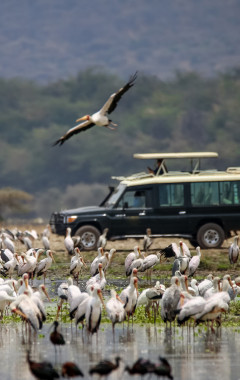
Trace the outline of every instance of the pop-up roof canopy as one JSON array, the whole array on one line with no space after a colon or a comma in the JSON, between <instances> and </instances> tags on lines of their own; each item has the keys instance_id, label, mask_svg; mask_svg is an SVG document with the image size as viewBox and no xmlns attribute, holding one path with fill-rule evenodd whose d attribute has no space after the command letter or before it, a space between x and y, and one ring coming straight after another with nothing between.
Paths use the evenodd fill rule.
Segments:
<instances>
[{"instance_id":1,"label":"pop-up roof canopy","mask_svg":"<svg viewBox=\"0 0 240 380\"><path fill-rule=\"evenodd\" d=\"M188 152L186 153L137 153L133 155L134 158L141 159L181 159L179 158L185 159L183 158L191 159L210 158L214 158L218 157L218 153L214 152Z\"/></svg>"},{"instance_id":2,"label":"pop-up roof canopy","mask_svg":"<svg viewBox=\"0 0 240 380\"><path fill-rule=\"evenodd\" d=\"M187 152L183 153L137 153L133 155L134 158L141 159L156 159L156 160L160 159L164 160L160 166L156 175L158 175L162 169L164 173L167 173L166 166L165 168L164 161L167 159L190 159L191 161L191 166L193 166L193 159L197 160L196 164L194 168L192 168L192 173L196 173L200 165L200 159L205 158L216 158L218 157L218 153L214 152Z\"/></svg>"}]
</instances>

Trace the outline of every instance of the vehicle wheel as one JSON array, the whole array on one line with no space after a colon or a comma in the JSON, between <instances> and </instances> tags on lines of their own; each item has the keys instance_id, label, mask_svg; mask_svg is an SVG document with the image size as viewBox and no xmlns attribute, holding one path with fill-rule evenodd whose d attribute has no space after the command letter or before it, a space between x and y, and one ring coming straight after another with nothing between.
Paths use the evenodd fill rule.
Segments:
<instances>
[{"instance_id":1,"label":"vehicle wheel","mask_svg":"<svg viewBox=\"0 0 240 380\"><path fill-rule=\"evenodd\" d=\"M190 239L189 241L191 245L195 248L198 246L199 246L199 244L197 240L195 239Z\"/></svg>"},{"instance_id":2,"label":"vehicle wheel","mask_svg":"<svg viewBox=\"0 0 240 380\"><path fill-rule=\"evenodd\" d=\"M197 240L200 247L204 249L211 248L220 248L225 238L225 234L223 230L218 224L212 223L208 223L199 228L197 235Z\"/></svg>"},{"instance_id":3,"label":"vehicle wheel","mask_svg":"<svg viewBox=\"0 0 240 380\"><path fill-rule=\"evenodd\" d=\"M81 245L83 249L83 250L88 251L96 250L97 248L97 244L100 234L99 230L93 226L89 225L88 225L80 227L76 232L75 235L77 235L81 237Z\"/></svg>"}]
</instances>

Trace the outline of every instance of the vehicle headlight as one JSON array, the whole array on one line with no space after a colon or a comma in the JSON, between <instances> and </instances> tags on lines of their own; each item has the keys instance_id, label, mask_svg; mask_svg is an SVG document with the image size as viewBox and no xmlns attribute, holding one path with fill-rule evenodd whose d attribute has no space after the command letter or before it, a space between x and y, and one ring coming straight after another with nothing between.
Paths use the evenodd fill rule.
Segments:
<instances>
[{"instance_id":1,"label":"vehicle headlight","mask_svg":"<svg viewBox=\"0 0 240 380\"><path fill-rule=\"evenodd\" d=\"M68 216L67 219L67 223L73 223L77 218L77 216L73 215L72 216Z\"/></svg>"}]
</instances>

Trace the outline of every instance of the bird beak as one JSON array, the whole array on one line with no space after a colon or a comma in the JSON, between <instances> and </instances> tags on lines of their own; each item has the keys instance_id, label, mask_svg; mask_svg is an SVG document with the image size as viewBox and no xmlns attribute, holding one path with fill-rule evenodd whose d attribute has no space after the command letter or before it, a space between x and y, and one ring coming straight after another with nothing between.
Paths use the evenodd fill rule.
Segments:
<instances>
[{"instance_id":1,"label":"bird beak","mask_svg":"<svg viewBox=\"0 0 240 380\"><path fill-rule=\"evenodd\" d=\"M117 293L116 295L116 299L122 303L123 305L124 303L121 299Z\"/></svg>"},{"instance_id":2,"label":"bird beak","mask_svg":"<svg viewBox=\"0 0 240 380\"><path fill-rule=\"evenodd\" d=\"M87 266L82 257L82 262L85 268L87 268Z\"/></svg>"},{"instance_id":3,"label":"bird beak","mask_svg":"<svg viewBox=\"0 0 240 380\"><path fill-rule=\"evenodd\" d=\"M24 278L24 282L25 284L27 290L28 288L28 278Z\"/></svg>"},{"instance_id":4,"label":"bird beak","mask_svg":"<svg viewBox=\"0 0 240 380\"><path fill-rule=\"evenodd\" d=\"M53 261L54 263L55 261L55 260L53 256L53 253L51 251L49 254L51 257Z\"/></svg>"},{"instance_id":5,"label":"bird beak","mask_svg":"<svg viewBox=\"0 0 240 380\"><path fill-rule=\"evenodd\" d=\"M181 294L180 297L180 304L182 308L184 304L184 300L185 298L183 294Z\"/></svg>"},{"instance_id":6,"label":"bird beak","mask_svg":"<svg viewBox=\"0 0 240 380\"><path fill-rule=\"evenodd\" d=\"M17 294L17 290L15 285L13 281L13 287L16 294Z\"/></svg>"},{"instance_id":7,"label":"bird beak","mask_svg":"<svg viewBox=\"0 0 240 380\"><path fill-rule=\"evenodd\" d=\"M17 309L12 309L12 313L13 311L16 315L17 314L27 320L28 319L26 315L19 310Z\"/></svg>"},{"instance_id":8,"label":"bird beak","mask_svg":"<svg viewBox=\"0 0 240 380\"><path fill-rule=\"evenodd\" d=\"M231 287L234 293L235 293L235 288L234 290L233 284L230 278L228 280Z\"/></svg>"},{"instance_id":9,"label":"bird beak","mask_svg":"<svg viewBox=\"0 0 240 380\"><path fill-rule=\"evenodd\" d=\"M104 302L101 290L99 288L97 292L102 304L105 310L106 307L104 303Z\"/></svg>"},{"instance_id":10,"label":"bird beak","mask_svg":"<svg viewBox=\"0 0 240 380\"><path fill-rule=\"evenodd\" d=\"M88 116L86 115L76 120L76 122L87 120L88 120Z\"/></svg>"}]
</instances>

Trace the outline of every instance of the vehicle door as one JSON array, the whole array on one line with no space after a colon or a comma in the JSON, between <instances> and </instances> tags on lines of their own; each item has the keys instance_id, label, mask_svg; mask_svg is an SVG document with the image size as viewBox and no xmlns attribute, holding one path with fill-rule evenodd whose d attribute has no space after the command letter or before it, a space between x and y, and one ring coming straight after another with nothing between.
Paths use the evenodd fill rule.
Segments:
<instances>
[{"instance_id":1,"label":"vehicle door","mask_svg":"<svg viewBox=\"0 0 240 380\"><path fill-rule=\"evenodd\" d=\"M165 184L157 184L156 187L156 197L155 195L156 202L153 215L153 219L154 221L152 229L152 234L182 234L187 233L188 229L188 224L186 202L187 193L186 188L186 184L182 183L171 183Z\"/></svg>"},{"instance_id":2,"label":"vehicle door","mask_svg":"<svg viewBox=\"0 0 240 380\"><path fill-rule=\"evenodd\" d=\"M148 186L130 187L127 188L113 210L111 224L111 232L115 235L144 235L146 232L146 228L152 228L152 222L151 220L153 212L153 191L152 186Z\"/></svg>"}]
</instances>

